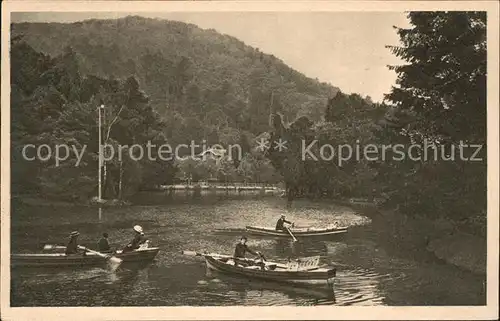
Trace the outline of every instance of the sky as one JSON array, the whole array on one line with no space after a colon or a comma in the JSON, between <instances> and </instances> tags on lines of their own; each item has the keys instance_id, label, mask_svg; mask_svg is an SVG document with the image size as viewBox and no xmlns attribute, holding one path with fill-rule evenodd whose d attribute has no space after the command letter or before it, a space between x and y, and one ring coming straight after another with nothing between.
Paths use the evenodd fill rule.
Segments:
<instances>
[{"instance_id":1,"label":"sky","mask_svg":"<svg viewBox=\"0 0 500 321\"><path fill-rule=\"evenodd\" d=\"M404 12L157 12L153 13L113 12L38 12L12 13L12 22L28 21L33 22L72 22L95 18L99 19L116 18L132 15L181 21L194 24L204 29L211 28L239 39L249 45L257 48L266 53L275 55L288 65L309 77L330 83L346 93L358 93L364 96L369 96L375 101L382 101L384 93L388 93L396 78L396 74L388 69L387 65L398 64L402 62L384 46L399 44L399 38L393 26L408 27L408 21Z\"/></svg>"}]
</instances>

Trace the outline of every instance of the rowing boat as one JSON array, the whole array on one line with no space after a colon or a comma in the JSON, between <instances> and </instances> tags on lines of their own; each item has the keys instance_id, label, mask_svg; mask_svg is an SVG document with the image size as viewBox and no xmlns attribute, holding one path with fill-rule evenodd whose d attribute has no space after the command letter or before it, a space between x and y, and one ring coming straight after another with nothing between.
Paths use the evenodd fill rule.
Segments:
<instances>
[{"instance_id":1,"label":"rowing boat","mask_svg":"<svg viewBox=\"0 0 500 321\"><path fill-rule=\"evenodd\" d=\"M34 254L11 254L11 265L18 267L52 267L75 266L98 266L106 263L106 259L93 253L77 254L73 254L67 255L63 253L38 253ZM152 261L156 256L160 249L156 247L149 247L151 248L146 248L124 253L120 250L113 253L114 256L122 260L124 263L131 262L143 263Z\"/></svg>"},{"instance_id":2,"label":"rowing boat","mask_svg":"<svg viewBox=\"0 0 500 321\"><path fill-rule=\"evenodd\" d=\"M311 227L307 228L288 228L293 234L296 238L313 237L317 237L326 236L339 235L347 233L347 227L338 227L318 228ZM247 226L246 229L247 232L252 234L269 236L280 237L284 237L289 238L290 234L285 230L277 230L273 228L266 227L252 226Z\"/></svg>"},{"instance_id":3,"label":"rowing boat","mask_svg":"<svg viewBox=\"0 0 500 321\"><path fill-rule=\"evenodd\" d=\"M234 260L226 256L222 256L210 254L203 255L208 268L220 272L232 275L276 282L289 283L301 285L326 285L333 287L336 272L336 268L321 267L317 266L304 269L300 269L296 266L266 261L262 264L248 264L249 260L244 260L243 264L234 265Z\"/></svg>"}]
</instances>

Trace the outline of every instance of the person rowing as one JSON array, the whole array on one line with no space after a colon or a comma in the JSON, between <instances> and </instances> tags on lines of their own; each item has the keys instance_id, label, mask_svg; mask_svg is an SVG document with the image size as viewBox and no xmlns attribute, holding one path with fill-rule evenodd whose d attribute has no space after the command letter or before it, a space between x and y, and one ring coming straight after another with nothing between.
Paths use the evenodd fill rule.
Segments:
<instances>
[{"instance_id":1,"label":"person rowing","mask_svg":"<svg viewBox=\"0 0 500 321\"><path fill-rule=\"evenodd\" d=\"M82 250L79 249L78 240L78 236L80 235L78 231L74 231L69 234L70 239L66 247L65 252L66 255L77 254ZM86 254L85 250L84 252L83 250L83 254Z\"/></svg>"},{"instance_id":2,"label":"person rowing","mask_svg":"<svg viewBox=\"0 0 500 321\"><path fill-rule=\"evenodd\" d=\"M232 255L236 258L245 258L247 252L257 256L261 253L257 251L254 251L247 246L246 241L247 243L247 237L243 235L240 239L240 242L237 243L235 247L234 255Z\"/></svg>"},{"instance_id":3,"label":"person rowing","mask_svg":"<svg viewBox=\"0 0 500 321\"><path fill-rule=\"evenodd\" d=\"M283 213L280 218L278 220L276 224L275 230L276 229L278 231L282 231L286 230L285 227L285 223L290 224L293 228L294 223L286 220L286 217Z\"/></svg>"},{"instance_id":4,"label":"person rowing","mask_svg":"<svg viewBox=\"0 0 500 321\"><path fill-rule=\"evenodd\" d=\"M236 244L233 256L234 258L234 264L237 265L241 265L242 261L245 261L246 255L247 252L254 255L261 257L263 255L258 251L254 251L247 246L246 241L247 243L247 237L243 235L240 239L240 241ZM237 260L239 259L244 259L242 260Z\"/></svg>"},{"instance_id":5,"label":"person rowing","mask_svg":"<svg viewBox=\"0 0 500 321\"><path fill-rule=\"evenodd\" d=\"M147 242L147 240L144 235L143 229L140 225L136 225L133 227L134 233L135 231L134 237L130 243L124 248L122 252L124 253L133 251L139 248L142 244Z\"/></svg>"}]
</instances>

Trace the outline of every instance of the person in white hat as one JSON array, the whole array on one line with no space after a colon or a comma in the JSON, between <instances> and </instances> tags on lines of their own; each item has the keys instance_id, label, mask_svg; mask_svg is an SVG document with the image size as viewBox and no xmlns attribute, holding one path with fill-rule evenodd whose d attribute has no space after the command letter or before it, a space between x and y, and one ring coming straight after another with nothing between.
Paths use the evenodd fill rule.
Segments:
<instances>
[{"instance_id":1,"label":"person in white hat","mask_svg":"<svg viewBox=\"0 0 500 321\"><path fill-rule=\"evenodd\" d=\"M143 228L138 225L134 225L133 229L135 233L133 240L123 249L123 252L129 252L138 249L140 245L146 242L147 240L144 235Z\"/></svg>"}]
</instances>

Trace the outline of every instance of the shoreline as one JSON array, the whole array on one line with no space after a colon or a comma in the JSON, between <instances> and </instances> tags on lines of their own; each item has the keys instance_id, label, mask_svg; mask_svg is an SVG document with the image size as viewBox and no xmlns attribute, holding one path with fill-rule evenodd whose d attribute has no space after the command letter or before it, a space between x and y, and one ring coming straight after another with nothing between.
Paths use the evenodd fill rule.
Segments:
<instances>
[{"instance_id":1,"label":"shoreline","mask_svg":"<svg viewBox=\"0 0 500 321\"><path fill-rule=\"evenodd\" d=\"M75 201L75 202L60 200L48 199L42 198L44 197L29 195L31 196L24 196L16 195L11 197L11 205L15 204L33 206L61 207L72 207L76 206L87 207L99 207L99 204L96 200L90 199L84 202L80 201ZM101 200L100 206L104 207L115 206L129 206L133 204L129 202L121 200L113 199L107 200Z\"/></svg>"},{"instance_id":2,"label":"shoreline","mask_svg":"<svg viewBox=\"0 0 500 321\"><path fill-rule=\"evenodd\" d=\"M428 253L445 263L478 275L486 275L487 268L486 263L487 246L485 237L462 230L456 222L449 219L433 219L421 217L411 217L394 209L388 209L372 207L369 208L365 207L353 206L352 208L359 211L359 213L368 217L372 220L372 224L374 228L387 229L385 243L390 247L397 250L414 253L417 255L420 253Z\"/></svg>"}]
</instances>

